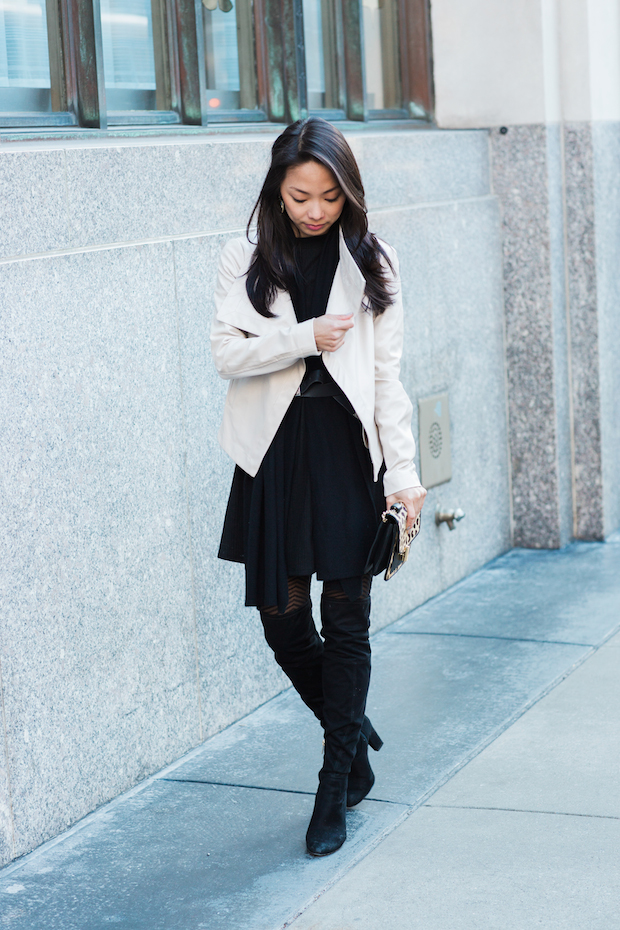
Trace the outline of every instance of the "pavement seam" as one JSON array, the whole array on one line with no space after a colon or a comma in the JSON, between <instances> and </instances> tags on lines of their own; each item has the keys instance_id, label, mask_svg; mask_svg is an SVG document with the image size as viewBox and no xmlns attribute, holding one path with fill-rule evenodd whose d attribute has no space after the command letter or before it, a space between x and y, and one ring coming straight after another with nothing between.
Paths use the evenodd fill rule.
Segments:
<instances>
[{"instance_id":1,"label":"pavement seam","mask_svg":"<svg viewBox=\"0 0 620 930\"><path fill-rule=\"evenodd\" d=\"M295 789L290 789L274 787L212 781L197 779L165 778L160 778L158 781L170 783L185 784L194 784L207 786L226 787L237 788L251 790L268 791L309 796L315 797L316 792L312 792Z\"/></svg>"},{"instance_id":2,"label":"pavement seam","mask_svg":"<svg viewBox=\"0 0 620 930\"><path fill-rule=\"evenodd\" d=\"M416 631L404 630L386 630L387 635L451 637L456 638L467 638L504 641L513 642L524 642L542 644L574 646L588 648L596 648L597 644L589 643L571 642L521 637L494 636L479 634L472 634L452 632L432 631L414 630Z\"/></svg>"},{"instance_id":3,"label":"pavement seam","mask_svg":"<svg viewBox=\"0 0 620 930\"><path fill-rule=\"evenodd\" d=\"M159 778L158 781L173 783L228 787L253 790L278 792L288 794L304 795L314 798L316 795L316 791L305 791L297 789L283 788L271 786L265 786L223 782L199 779L179 778ZM396 801L391 799L366 797L368 798L363 799L370 803L388 804L399 807L408 807L408 801Z\"/></svg>"},{"instance_id":4,"label":"pavement seam","mask_svg":"<svg viewBox=\"0 0 620 930\"><path fill-rule=\"evenodd\" d=\"M432 809L473 810L496 812L518 813L539 814L553 816L575 817L595 819L613 820L616 821L620 820L620 816L589 814L576 812L539 810L530 809L467 805L433 804L428 803L422 806Z\"/></svg>"}]
</instances>

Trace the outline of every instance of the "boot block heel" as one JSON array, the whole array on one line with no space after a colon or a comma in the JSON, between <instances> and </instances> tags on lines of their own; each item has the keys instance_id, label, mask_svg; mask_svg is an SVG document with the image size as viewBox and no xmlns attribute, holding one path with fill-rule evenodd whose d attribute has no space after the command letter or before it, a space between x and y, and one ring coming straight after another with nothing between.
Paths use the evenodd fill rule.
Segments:
<instances>
[{"instance_id":1,"label":"boot block heel","mask_svg":"<svg viewBox=\"0 0 620 930\"><path fill-rule=\"evenodd\" d=\"M383 740L379 736L373 727L371 727L371 731L368 737L368 743L373 750L379 751L383 745Z\"/></svg>"}]
</instances>

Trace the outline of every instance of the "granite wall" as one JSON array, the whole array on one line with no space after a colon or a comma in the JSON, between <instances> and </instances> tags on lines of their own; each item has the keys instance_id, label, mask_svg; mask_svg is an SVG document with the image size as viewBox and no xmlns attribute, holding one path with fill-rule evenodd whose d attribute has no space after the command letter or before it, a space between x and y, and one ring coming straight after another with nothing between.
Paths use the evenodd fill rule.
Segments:
<instances>
[{"instance_id":1,"label":"granite wall","mask_svg":"<svg viewBox=\"0 0 620 930\"><path fill-rule=\"evenodd\" d=\"M603 534L607 537L620 526L620 262L620 122L595 122L591 129L593 157L594 203L594 231L596 246L596 265L599 345L598 349L601 434Z\"/></svg>"},{"instance_id":2,"label":"granite wall","mask_svg":"<svg viewBox=\"0 0 620 930\"><path fill-rule=\"evenodd\" d=\"M244 607L241 567L218 561L215 554L233 467L215 441L225 390L209 359L208 334L218 251L227 238L241 233L260 185L273 135L256 134L2 144L0 151L0 261L2 364L0 379L3 560L0 565L0 677L3 740L0 749L0 863L21 855L268 699L286 685L262 642L256 611ZM381 627L491 559L510 546L510 505L505 396L501 235L498 205L490 186L487 132L373 131L350 134L367 186L373 228L399 249L407 313L403 377L412 399L448 389L451 406L453 480L430 491L414 559L389 585L376 581L374 627ZM468 515L453 534L433 521L435 503L462 507Z\"/></svg>"},{"instance_id":3,"label":"granite wall","mask_svg":"<svg viewBox=\"0 0 620 930\"><path fill-rule=\"evenodd\" d=\"M602 539L616 529L620 516L620 413L618 409L620 330L618 324L619 293L617 271L620 258L618 124L584 122L517 126L491 130L493 192L498 196L502 218L508 400L515 545L544 548L562 546L572 537L588 540Z\"/></svg>"},{"instance_id":4,"label":"granite wall","mask_svg":"<svg viewBox=\"0 0 620 930\"><path fill-rule=\"evenodd\" d=\"M595 213L594 160L591 123L569 123L564 125L564 144L568 310L571 358L573 430L574 535L581 539L600 539L604 537L601 413L599 345L599 304L597 283Z\"/></svg>"},{"instance_id":5,"label":"granite wall","mask_svg":"<svg viewBox=\"0 0 620 930\"><path fill-rule=\"evenodd\" d=\"M567 412L563 389L567 381L566 359L559 359L555 344L559 328L554 313L563 297L558 266L563 267L562 240L552 238L550 215L554 186L549 170L549 141L545 126L509 127L507 132L491 129L493 188L501 202L506 326L506 358L514 531L514 545L545 548L557 547L566 543L572 534L567 518L571 490L565 475L570 472L563 432Z\"/></svg>"}]
</instances>

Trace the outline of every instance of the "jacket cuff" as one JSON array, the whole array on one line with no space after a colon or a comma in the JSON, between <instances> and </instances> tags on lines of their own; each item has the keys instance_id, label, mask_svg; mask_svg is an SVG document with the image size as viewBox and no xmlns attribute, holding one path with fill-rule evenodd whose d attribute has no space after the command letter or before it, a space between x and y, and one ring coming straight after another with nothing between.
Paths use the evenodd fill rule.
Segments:
<instances>
[{"instance_id":1,"label":"jacket cuff","mask_svg":"<svg viewBox=\"0 0 620 930\"><path fill-rule=\"evenodd\" d=\"M408 488L421 487L422 485L414 465L408 468L400 468L396 470L386 472L383 483L384 485L384 495L387 497L400 491Z\"/></svg>"},{"instance_id":2,"label":"jacket cuff","mask_svg":"<svg viewBox=\"0 0 620 930\"><path fill-rule=\"evenodd\" d=\"M318 356L322 354L317 348L314 335L314 319L310 319L298 324L299 347L300 357L304 358L310 356Z\"/></svg>"},{"instance_id":3,"label":"jacket cuff","mask_svg":"<svg viewBox=\"0 0 620 930\"><path fill-rule=\"evenodd\" d=\"M314 339L314 318L297 324L297 332L299 339L299 353L301 358L305 358L309 355L320 355L321 353L317 348Z\"/></svg>"}]
</instances>

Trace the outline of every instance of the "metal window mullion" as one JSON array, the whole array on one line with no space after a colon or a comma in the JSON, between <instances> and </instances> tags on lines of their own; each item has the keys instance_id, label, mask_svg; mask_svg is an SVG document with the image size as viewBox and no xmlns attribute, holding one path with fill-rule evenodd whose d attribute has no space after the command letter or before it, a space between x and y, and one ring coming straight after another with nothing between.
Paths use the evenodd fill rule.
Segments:
<instances>
[{"instance_id":1,"label":"metal window mullion","mask_svg":"<svg viewBox=\"0 0 620 930\"><path fill-rule=\"evenodd\" d=\"M403 94L403 103L411 117L431 119L434 103L429 0L399 0L401 28L400 33L400 47Z\"/></svg>"},{"instance_id":2,"label":"metal window mullion","mask_svg":"<svg viewBox=\"0 0 620 930\"><path fill-rule=\"evenodd\" d=\"M192 125L206 125L208 120L207 109L203 22L201 0L176 0L176 25L179 77L179 105L181 118L184 123Z\"/></svg>"},{"instance_id":3,"label":"metal window mullion","mask_svg":"<svg viewBox=\"0 0 620 930\"><path fill-rule=\"evenodd\" d=\"M344 86L344 70L341 66L343 55L342 26L340 12L335 0L320 0L321 4L322 35L324 68L325 90L324 109L344 109L345 101L343 92Z\"/></svg>"},{"instance_id":4,"label":"metal window mullion","mask_svg":"<svg viewBox=\"0 0 620 930\"><path fill-rule=\"evenodd\" d=\"M366 105L366 90L363 37L363 19L362 0L342 0L343 27L344 37L344 56L346 91L346 110L348 119L358 121L364 121L368 119L368 113Z\"/></svg>"},{"instance_id":5,"label":"metal window mullion","mask_svg":"<svg viewBox=\"0 0 620 930\"><path fill-rule=\"evenodd\" d=\"M103 52L100 5L99 0L66 0L69 20L69 39L75 82L75 103L79 124L84 127L106 129L107 125L103 63Z\"/></svg>"},{"instance_id":6,"label":"metal window mullion","mask_svg":"<svg viewBox=\"0 0 620 930\"><path fill-rule=\"evenodd\" d=\"M151 5L156 86L156 110L168 111L173 109L173 71L171 57L170 25L168 17L168 3L164 0L151 0Z\"/></svg>"},{"instance_id":7,"label":"metal window mullion","mask_svg":"<svg viewBox=\"0 0 620 930\"><path fill-rule=\"evenodd\" d=\"M264 106L271 122L292 122L307 115L307 101L302 0L259 0L256 5L256 36L259 71L259 88Z\"/></svg>"},{"instance_id":8,"label":"metal window mullion","mask_svg":"<svg viewBox=\"0 0 620 930\"><path fill-rule=\"evenodd\" d=\"M402 104L401 57L400 53L399 28L399 0L384 0L381 10L381 39L384 100L384 109L391 109L400 108Z\"/></svg>"},{"instance_id":9,"label":"metal window mullion","mask_svg":"<svg viewBox=\"0 0 620 930\"><path fill-rule=\"evenodd\" d=\"M255 0L255 21L259 84L259 93L270 122L284 122L287 116L286 97L285 93L280 0Z\"/></svg>"},{"instance_id":10,"label":"metal window mullion","mask_svg":"<svg viewBox=\"0 0 620 930\"><path fill-rule=\"evenodd\" d=\"M258 95L256 57L254 41L252 0L236 0L236 14L238 49L240 92L239 109L252 109L256 108Z\"/></svg>"},{"instance_id":11,"label":"metal window mullion","mask_svg":"<svg viewBox=\"0 0 620 930\"><path fill-rule=\"evenodd\" d=\"M271 86L271 76L269 59L268 42L269 30L267 22L265 0L253 0L253 15L255 54L257 73L258 105L265 113L268 119L273 119L270 115L271 109L271 100L273 93Z\"/></svg>"},{"instance_id":12,"label":"metal window mullion","mask_svg":"<svg viewBox=\"0 0 620 930\"><path fill-rule=\"evenodd\" d=\"M69 100L63 38L63 13L60 0L46 0L46 11L51 91L51 104L53 112L66 112L69 107Z\"/></svg>"},{"instance_id":13,"label":"metal window mullion","mask_svg":"<svg viewBox=\"0 0 620 930\"><path fill-rule=\"evenodd\" d=\"M336 44L336 59L338 87L337 109L341 110L346 114L347 101L346 88L346 76L344 58L344 32L343 13L341 0L334 0L335 17L337 41Z\"/></svg>"},{"instance_id":14,"label":"metal window mullion","mask_svg":"<svg viewBox=\"0 0 620 930\"><path fill-rule=\"evenodd\" d=\"M283 12L287 23L292 17L292 29L289 33L291 42L284 44L289 53L286 60L287 74L287 84L289 103L289 112L292 121L307 117L307 82L305 52L305 42L303 18L303 0L283 0Z\"/></svg>"}]
</instances>

